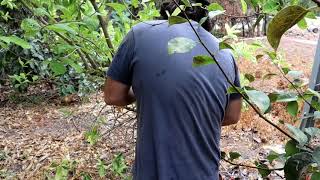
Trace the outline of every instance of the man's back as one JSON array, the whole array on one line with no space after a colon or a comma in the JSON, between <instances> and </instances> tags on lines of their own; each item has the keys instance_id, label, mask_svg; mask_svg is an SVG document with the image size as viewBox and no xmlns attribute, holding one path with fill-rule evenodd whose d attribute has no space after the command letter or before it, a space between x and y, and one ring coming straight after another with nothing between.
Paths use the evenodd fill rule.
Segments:
<instances>
[{"instance_id":1,"label":"man's back","mask_svg":"<svg viewBox=\"0 0 320 180\"><path fill-rule=\"evenodd\" d=\"M169 26L166 21L153 21L146 23L140 23L131 30L121 46L108 72L108 76L129 86L132 85L137 102L138 110L138 133L135 165L134 170L134 180L211 180L218 179L218 172L220 156L219 144L222 121L229 98L227 94L228 84L221 72L215 64L199 67L192 67L193 57L199 55L209 55L199 43L190 52L168 55L168 40L178 37L185 37L200 42L188 23ZM237 73L233 58L229 51L219 51L219 41L195 22L193 25L208 48L213 52L217 52L215 56L231 80L237 79Z\"/></svg>"}]
</instances>

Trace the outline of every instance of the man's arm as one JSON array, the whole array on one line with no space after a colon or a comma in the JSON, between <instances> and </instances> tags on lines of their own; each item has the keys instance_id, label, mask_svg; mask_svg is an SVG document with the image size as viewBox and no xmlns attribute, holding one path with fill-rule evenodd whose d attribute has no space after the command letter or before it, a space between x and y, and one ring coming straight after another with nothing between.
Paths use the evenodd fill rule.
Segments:
<instances>
[{"instance_id":1,"label":"man's arm","mask_svg":"<svg viewBox=\"0 0 320 180\"><path fill-rule=\"evenodd\" d=\"M110 105L123 106L131 104L134 102L135 102L135 97L133 92L130 86L124 84L118 81L112 80L112 79L108 77L105 83L104 90L104 99L106 103L106 104Z\"/></svg>"},{"instance_id":2,"label":"man's arm","mask_svg":"<svg viewBox=\"0 0 320 180\"><path fill-rule=\"evenodd\" d=\"M241 112L242 103L242 99L240 98L230 101L226 109L226 110L224 119L222 123L222 126L226 126L230 125L235 124L239 121Z\"/></svg>"}]
</instances>

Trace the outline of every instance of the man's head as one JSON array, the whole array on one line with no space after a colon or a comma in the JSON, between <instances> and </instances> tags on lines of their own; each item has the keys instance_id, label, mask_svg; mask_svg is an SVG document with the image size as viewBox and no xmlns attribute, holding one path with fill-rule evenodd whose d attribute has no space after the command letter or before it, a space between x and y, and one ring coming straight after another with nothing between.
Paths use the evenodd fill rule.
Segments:
<instances>
[{"instance_id":1,"label":"man's head","mask_svg":"<svg viewBox=\"0 0 320 180\"><path fill-rule=\"evenodd\" d=\"M208 16L208 11L202 7L198 6L193 6L195 7L187 7L185 10L186 15L187 13L188 18L198 22L203 18L207 16ZM168 1L163 2L161 6L160 13L163 19L168 19L168 14L166 13L172 14L177 7L176 2L175 4L174 0L168 0ZM212 23L210 21L208 17L207 19L202 25L202 27L206 29L207 31L211 31L212 27ZM207 0L190 0L191 3L200 3L204 6L206 6L210 4ZM175 0L179 5L184 5L184 3L180 0ZM178 16L184 17L185 19L185 16L183 12L181 12Z\"/></svg>"}]
</instances>

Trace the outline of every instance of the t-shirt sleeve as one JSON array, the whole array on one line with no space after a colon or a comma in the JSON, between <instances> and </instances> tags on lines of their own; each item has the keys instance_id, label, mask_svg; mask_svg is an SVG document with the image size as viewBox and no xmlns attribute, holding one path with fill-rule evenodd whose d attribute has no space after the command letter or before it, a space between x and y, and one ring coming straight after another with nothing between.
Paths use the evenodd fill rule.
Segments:
<instances>
[{"instance_id":1,"label":"t-shirt sleeve","mask_svg":"<svg viewBox=\"0 0 320 180\"><path fill-rule=\"evenodd\" d=\"M235 72L235 78L233 83L235 86L240 88L241 87L239 73L238 67L236 63L234 58L232 56ZM233 100L235 100L241 98L241 94L237 93L234 93L230 94L230 101Z\"/></svg>"},{"instance_id":2,"label":"t-shirt sleeve","mask_svg":"<svg viewBox=\"0 0 320 180\"><path fill-rule=\"evenodd\" d=\"M132 74L133 72L132 67L132 63L134 56L134 35L132 29L126 36L119 47L114 57L110 67L108 68L107 72L107 76L113 80L118 81L129 86L131 86L132 82Z\"/></svg>"}]
</instances>

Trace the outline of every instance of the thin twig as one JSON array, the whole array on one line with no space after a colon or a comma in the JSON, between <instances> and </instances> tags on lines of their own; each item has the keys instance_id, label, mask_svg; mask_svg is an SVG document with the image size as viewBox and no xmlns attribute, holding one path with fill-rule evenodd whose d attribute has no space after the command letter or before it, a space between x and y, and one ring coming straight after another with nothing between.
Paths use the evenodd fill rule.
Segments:
<instances>
[{"instance_id":1,"label":"thin twig","mask_svg":"<svg viewBox=\"0 0 320 180\"><path fill-rule=\"evenodd\" d=\"M245 167L247 168L251 168L263 170L276 171L280 171L284 169L285 168L276 168L272 169L260 167L247 165L243 164L238 164L226 159L223 159L224 161L232 165Z\"/></svg>"}]
</instances>

